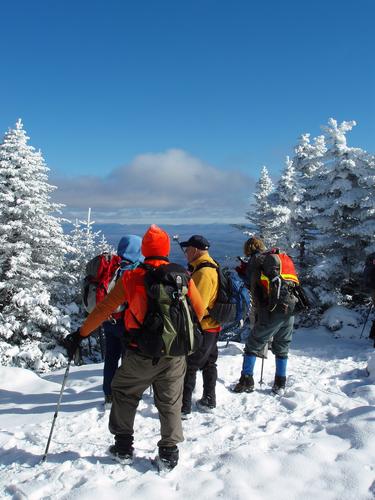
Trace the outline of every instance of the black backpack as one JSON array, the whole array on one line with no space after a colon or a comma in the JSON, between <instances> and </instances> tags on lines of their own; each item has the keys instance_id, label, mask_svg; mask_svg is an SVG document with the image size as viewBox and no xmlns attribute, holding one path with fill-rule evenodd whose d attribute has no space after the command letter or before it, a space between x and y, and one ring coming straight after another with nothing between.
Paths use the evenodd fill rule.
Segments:
<instances>
[{"instance_id":1,"label":"black backpack","mask_svg":"<svg viewBox=\"0 0 375 500\"><path fill-rule=\"evenodd\" d=\"M366 287L370 289L375 289L375 252L367 256L363 273L364 282Z\"/></svg>"},{"instance_id":2,"label":"black backpack","mask_svg":"<svg viewBox=\"0 0 375 500\"><path fill-rule=\"evenodd\" d=\"M192 354L199 346L201 335L196 316L188 296L188 289L190 277L187 272L182 266L172 263L167 264L156 267L143 263L138 266L147 270L144 280L147 296L147 311L142 324L133 316L139 327L133 337L140 351L145 355L154 358L159 358L165 356L172 357Z\"/></svg>"},{"instance_id":3,"label":"black backpack","mask_svg":"<svg viewBox=\"0 0 375 500\"><path fill-rule=\"evenodd\" d=\"M310 306L309 300L304 290L299 281L294 262L290 256L284 252L280 252L278 248L274 248L257 256L261 270L259 282L257 285L257 293L262 306L266 306L270 312L275 311L290 314L307 310Z\"/></svg>"},{"instance_id":4,"label":"black backpack","mask_svg":"<svg viewBox=\"0 0 375 500\"><path fill-rule=\"evenodd\" d=\"M206 261L201 263L194 269L193 273L205 267L210 267L217 270L219 283L218 286L218 294L214 306L209 310L209 316L222 325L237 324L242 324L248 316L250 305L250 294L243 281L239 279L235 272L229 269L223 269L215 260L215 264Z\"/></svg>"}]
</instances>

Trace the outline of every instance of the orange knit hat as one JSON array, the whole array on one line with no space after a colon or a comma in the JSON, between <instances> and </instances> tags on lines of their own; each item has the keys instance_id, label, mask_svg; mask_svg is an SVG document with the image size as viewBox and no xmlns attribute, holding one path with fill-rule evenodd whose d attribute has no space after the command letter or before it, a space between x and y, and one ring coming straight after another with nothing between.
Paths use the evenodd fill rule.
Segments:
<instances>
[{"instance_id":1,"label":"orange knit hat","mask_svg":"<svg viewBox=\"0 0 375 500\"><path fill-rule=\"evenodd\" d=\"M142 241L142 253L144 257L160 256L167 257L170 252L170 239L168 234L162 229L153 223L148 229L144 235Z\"/></svg>"}]
</instances>

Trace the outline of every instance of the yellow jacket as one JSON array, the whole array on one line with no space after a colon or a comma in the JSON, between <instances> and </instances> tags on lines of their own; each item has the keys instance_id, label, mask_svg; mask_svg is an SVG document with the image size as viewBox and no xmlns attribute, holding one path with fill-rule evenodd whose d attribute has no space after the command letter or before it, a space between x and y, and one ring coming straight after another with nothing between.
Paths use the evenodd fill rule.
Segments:
<instances>
[{"instance_id":1,"label":"yellow jacket","mask_svg":"<svg viewBox=\"0 0 375 500\"><path fill-rule=\"evenodd\" d=\"M194 272L194 271L202 262L209 262L216 265L214 261L207 252L190 263L190 268L192 271L192 278L201 296L203 305L205 309L204 316L200 323L203 330L208 330L213 329L218 331L220 324L210 317L207 309L212 308L217 298L219 283L217 270L211 267L204 267Z\"/></svg>"}]
</instances>

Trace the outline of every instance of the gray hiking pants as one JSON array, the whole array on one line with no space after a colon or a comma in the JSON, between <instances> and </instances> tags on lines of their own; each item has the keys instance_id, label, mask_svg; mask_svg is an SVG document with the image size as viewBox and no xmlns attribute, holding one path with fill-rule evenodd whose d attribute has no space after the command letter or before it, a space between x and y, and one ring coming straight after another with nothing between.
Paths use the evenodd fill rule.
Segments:
<instances>
[{"instance_id":1,"label":"gray hiking pants","mask_svg":"<svg viewBox=\"0 0 375 500\"><path fill-rule=\"evenodd\" d=\"M122 364L117 370L111 384L113 401L109 421L109 429L112 434L119 435L133 435L134 429L134 421L138 405L144 391L152 384L154 392L154 401L159 413L161 429L161 438L157 445L171 447L184 440L181 421L181 413L183 386L186 369L186 361L184 356L169 358L160 358L157 364L153 364L153 360L140 355L134 351L128 350Z\"/></svg>"},{"instance_id":2,"label":"gray hiking pants","mask_svg":"<svg viewBox=\"0 0 375 500\"><path fill-rule=\"evenodd\" d=\"M294 315L287 315L281 312L273 312L271 313L267 310L260 308L257 312L257 320L246 342L245 351L246 354L254 354L263 358L264 349L268 342L272 339L272 352L276 357L287 358L292 337L294 321Z\"/></svg>"}]
</instances>

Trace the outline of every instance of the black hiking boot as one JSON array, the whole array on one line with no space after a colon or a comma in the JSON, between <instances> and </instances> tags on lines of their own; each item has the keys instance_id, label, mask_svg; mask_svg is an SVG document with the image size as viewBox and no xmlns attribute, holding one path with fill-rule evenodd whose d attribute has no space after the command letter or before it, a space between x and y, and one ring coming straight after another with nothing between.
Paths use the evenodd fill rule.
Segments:
<instances>
[{"instance_id":1,"label":"black hiking boot","mask_svg":"<svg viewBox=\"0 0 375 500\"><path fill-rule=\"evenodd\" d=\"M179 451L177 445L172 447L159 447L159 453L156 459L156 464L161 471L169 471L173 469L178 463L179 455Z\"/></svg>"},{"instance_id":2,"label":"black hiking boot","mask_svg":"<svg viewBox=\"0 0 375 500\"><path fill-rule=\"evenodd\" d=\"M187 405L183 404L181 411L181 419L183 420L187 420L191 415L191 405Z\"/></svg>"},{"instance_id":3,"label":"black hiking boot","mask_svg":"<svg viewBox=\"0 0 375 500\"><path fill-rule=\"evenodd\" d=\"M275 375L275 378L274 383L272 387L272 392L279 395L283 395L285 392L286 381L286 377L284 376Z\"/></svg>"},{"instance_id":4,"label":"black hiking boot","mask_svg":"<svg viewBox=\"0 0 375 500\"><path fill-rule=\"evenodd\" d=\"M236 393L241 393L245 392L246 393L250 393L254 391L254 380L252 375L246 375L242 374L239 381L235 386L232 391Z\"/></svg>"},{"instance_id":5,"label":"black hiking boot","mask_svg":"<svg viewBox=\"0 0 375 500\"><path fill-rule=\"evenodd\" d=\"M188 419L191 414L192 402L192 392L184 387L183 397L182 401L181 416L182 420Z\"/></svg>"},{"instance_id":6,"label":"black hiking boot","mask_svg":"<svg viewBox=\"0 0 375 500\"><path fill-rule=\"evenodd\" d=\"M204 394L202 398L196 402L197 406L202 409L207 410L212 410L217 407L216 406L216 397L213 395L206 395Z\"/></svg>"},{"instance_id":7,"label":"black hiking boot","mask_svg":"<svg viewBox=\"0 0 375 500\"><path fill-rule=\"evenodd\" d=\"M112 397L112 395L105 395L104 406L105 409L111 409L113 400Z\"/></svg>"},{"instance_id":8,"label":"black hiking boot","mask_svg":"<svg viewBox=\"0 0 375 500\"><path fill-rule=\"evenodd\" d=\"M123 464L128 464L132 463L133 457L133 435L115 435L115 444L110 446L108 450L112 457L118 461Z\"/></svg>"}]
</instances>

